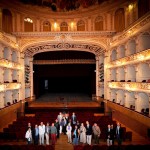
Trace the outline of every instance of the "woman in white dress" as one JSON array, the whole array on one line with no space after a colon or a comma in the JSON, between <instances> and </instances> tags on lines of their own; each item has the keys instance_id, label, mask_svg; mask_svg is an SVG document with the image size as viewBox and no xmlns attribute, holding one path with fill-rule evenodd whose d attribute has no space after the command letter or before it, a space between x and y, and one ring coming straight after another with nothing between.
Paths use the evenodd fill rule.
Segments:
<instances>
[{"instance_id":1,"label":"woman in white dress","mask_svg":"<svg viewBox=\"0 0 150 150\"><path fill-rule=\"evenodd\" d=\"M28 144L31 144L32 142L32 135L31 128L29 127L25 134L25 138L26 138Z\"/></svg>"},{"instance_id":2,"label":"woman in white dress","mask_svg":"<svg viewBox=\"0 0 150 150\"><path fill-rule=\"evenodd\" d=\"M82 122L79 130L80 130L80 142L82 143L86 143L86 128L85 128L83 123Z\"/></svg>"}]
</instances>

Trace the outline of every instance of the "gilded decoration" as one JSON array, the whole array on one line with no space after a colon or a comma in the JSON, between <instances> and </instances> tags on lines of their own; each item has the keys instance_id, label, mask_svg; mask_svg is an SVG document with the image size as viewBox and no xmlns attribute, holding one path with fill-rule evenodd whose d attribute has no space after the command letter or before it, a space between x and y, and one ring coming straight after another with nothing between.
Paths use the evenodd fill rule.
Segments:
<instances>
[{"instance_id":1,"label":"gilded decoration","mask_svg":"<svg viewBox=\"0 0 150 150\"><path fill-rule=\"evenodd\" d=\"M35 60L34 59L33 64L41 64L39 65L48 64L95 64L96 63L95 60L87 59L64 59L62 60Z\"/></svg>"},{"instance_id":2,"label":"gilded decoration","mask_svg":"<svg viewBox=\"0 0 150 150\"><path fill-rule=\"evenodd\" d=\"M13 40L8 37L10 36L4 35L4 34L0 32L0 42L1 40L3 44L4 43L16 49L18 48L18 47L17 43L13 41Z\"/></svg>"},{"instance_id":3,"label":"gilded decoration","mask_svg":"<svg viewBox=\"0 0 150 150\"><path fill-rule=\"evenodd\" d=\"M20 70L21 69L21 65L19 63L15 63L7 60L5 59L0 59L0 66L2 67L6 67L7 68Z\"/></svg>"},{"instance_id":4,"label":"gilded decoration","mask_svg":"<svg viewBox=\"0 0 150 150\"><path fill-rule=\"evenodd\" d=\"M17 38L18 36L18 41L20 48L21 51L26 51L26 50L27 48L29 53L30 53L29 56L33 56L31 50L31 49L33 50L34 45L40 44L43 46L42 42L43 43L46 43L45 47L47 47L47 43L49 45L48 43L54 43L53 46L49 46L51 49L58 50L54 47L58 47L56 45L56 43L60 45L59 43L61 43L61 47L64 48L68 48L65 46L69 44L66 43L68 43L73 46L69 46L71 50L72 49L81 49L82 47L86 50L95 54L99 53L98 55L102 53L102 51L106 50L106 49L108 45L108 40L110 40L110 36L111 37L115 34L114 32L106 31L100 31L96 32L31 32L33 33L17 32L13 33ZM90 49L95 49L95 47L97 47L96 50L99 50L99 52L96 52ZM69 43L71 42L72 43L84 43L84 44L73 44L75 45ZM86 47L90 47L89 49L87 48L86 49L85 43L88 43ZM24 53L28 56L27 52ZM90 43L92 43L92 44L88 44ZM60 47L57 48L60 49ZM38 49L34 50L37 51L37 50ZM28 48L29 46L30 48ZM40 52L42 52L41 50ZM86 38L86 41L85 40ZM29 50L30 49L30 51Z\"/></svg>"},{"instance_id":5,"label":"gilded decoration","mask_svg":"<svg viewBox=\"0 0 150 150\"><path fill-rule=\"evenodd\" d=\"M55 43L57 44L53 43L55 44L48 44L44 45L32 46L28 48L27 49L24 53L25 53L25 55L30 57L38 53L52 50L82 50L82 51L84 50L90 52L91 52L97 55L101 55L104 51L102 48L96 45L92 44L91 45L87 44L71 43Z\"/></svg>"},{"instance_id":6,"label":"gilded decoration","mask_svg":"<svg viewBox=\"0 0 150 150\"><path fill-rule=\"evenodd\" d=\"M147 50L143 51L142 51L138 53L134 54L130 56L125 57L111 62L107 65L107 68L111 68L118 67L130 64L135 64L140 62L149 60L150 58L150 49Z\"/></svg>"},{"instance_id":7,"label":"gilded decoration","mask_svg":"<svg viewBox=\"0 0 150 150\"><path fill-rule=\"evenodd\" d=\"M122 89L130 91L141 91L150 92L150 83L145 83L131 82L109 82L108 84L109 88L120 89Z\"/></svg>"},{"instance_id":8,"label":"gilded decoration","mask_svg":"<svg viewBox=\"0 0 150 150\"><path fill-rule=\"evenodd\" d=\"M139 22L135 22L134 25L131 25L133 26L123 32L120 36L120 34L113 37L111 42L111 46L116 46L120 41L124 42L122 41L126 39L134 36L138 33L143 29L144 29L144 26L148 26L150 23L150 13L148 14L146 15L148 16L145 16L139 20L137 21Z\"/></svg>"},{"instance_id":9,"label":"gilded decoration","mask_svg":"<svg viewBox=\"0 0 150 150\"><path fill-rule=\"evenodd\" d=\"M0 92L3 92L7 90L11 90L20 89L21 87L21 83L3 83L5 84L0 84Z\"/></svg>"}]
</instances>

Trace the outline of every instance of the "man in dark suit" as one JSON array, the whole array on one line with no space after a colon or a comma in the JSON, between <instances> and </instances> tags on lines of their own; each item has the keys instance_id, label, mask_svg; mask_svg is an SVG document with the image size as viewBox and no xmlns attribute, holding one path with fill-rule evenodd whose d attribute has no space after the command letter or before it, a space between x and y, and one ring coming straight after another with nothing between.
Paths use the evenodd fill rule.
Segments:
<instances>
[{"instance_id":1,"label":"man in dark suit","mask_svg":"<svg viewBox=\"0 0 150 150\"><path fill-rule=\"evenodd\" d=\"M114 136L114 132L110 125L108 125L106 132L107 146L111 146L113 143Z\"/></svg>"},{"instance_id":2,"label":"man in dark suit","mask_svg":"<svg viewBox=\"0 0 150 150\"><path fill-rule=\"evenodd\" d=\"M37 145L38 145L39 137L39 129L37 124L36 123L34 130L33 128L33 132L34 144Z\"/></svg>"},{"instance_id":3,"label":"man in dark suit","mask_svg":"<svg viewBox=\"0 0 150 150\"><path fill-rule=\"evenodd\" d=\"M74 126L76 124L77 120L77 118L74 112L73 112L71 117L72 123Z\"/></svg>"},{"instance_id":4,"label":"man in dark suit","mask_svg":"<svg viewBox=\"0 0 150 150\"><path fill-rule=\"evenodd\" d=\"M55 126L57 130L57 138L59 138L60 128L60 126L57 118L55 121L54 127Z\"/></svg>"},{"instance_id":5,"label":"man in dark suit","mask_svg":"<svg viewBox=\"0 0 150 150\"><path fill-rule=\"evenodd\" d=\"M91 145L92 135L92 127L89 123L89 121L86 121L86 134L87 144Z\"/></svg>"},{"instance_id":6,"label":"man in dark suit","mask_svg":"<svg viewBox=\"0 0 150 150\"><path fill-rule=\"evenodd\" d=\"M122 143L122 136L123 132L122 134L123 131L121 127L119 122L117 123L116 132L116 139L118 143L118 145L121 145Z\"/></svg>"}]
</instances>

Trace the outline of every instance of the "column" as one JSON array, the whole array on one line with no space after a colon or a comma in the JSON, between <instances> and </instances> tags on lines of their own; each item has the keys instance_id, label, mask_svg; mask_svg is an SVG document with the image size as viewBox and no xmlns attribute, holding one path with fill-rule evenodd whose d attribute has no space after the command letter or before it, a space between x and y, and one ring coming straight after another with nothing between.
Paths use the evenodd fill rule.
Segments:
<instances>
[{"instance_id":1,"label":"column","mask_svg":"<svg viewBox=\"0 0 150 150\"><path fill-rule=\"evenodd\" d=\"M149 98L149 117L150 115L150 93L148 94Z\"/></svg>"},{"instance_id":2,"label":"column","mask_svg":"<svg viewBox=\"0 0 150 150\"><path fill-rule=\"evenodd\" d=\"M0 31L2 31L2 9L0 9Z\"/></svg>"},{"instance_id":3,"label":"column","mask_svg":"<svg viewBox=\"0 0 150 150\"><path fill-rule=\"evenodd\" d=\"M100 93L99 92L99 56L96 56L96 99L99 100Z\"/></svg>"},{"instance_id":4,"label":"column","mask_svg":"<svg viewBox=\"0 0 150 150\"><path fill-rule=\"evenodd\" d=\"M20 70L19 71L19 81L21 84L21 88L19 90L19 100L25 100L25 79L24 66L25 68L24 63L24 53L20 53L19 62L21 65L22 69Z\"/></svg>"},{"instance_id":5,"label":"column","mask_svg":"<svg viewBox=\"0 0 150 150\"><path fill-rule=\"evenodd\" d=\"M106 51L103 57L104 57L104 98L106 99L110 99L108 92L107 94L108 84L109 82L111 77L110 76L110 70L108 67L107 69L109 62L110 51Z\"/></svg>"},{"instance_id":6,"label":"column","mask_svg":"<svg viewBox=\"0 0 150 150\"><path fill-rule=\"evenodd\" d=\"M135 111L138 111L138 93L136 91L134 95L135 97Z\"/></svg>"},{"instance_id":7,"label":"column","mask_svg":"<svg viewBox=\"0 0 150 150\"><path fill-rule=\"evenodd\" d=\"M138 65L136 64L133 66L135 67L136 77L135 81L138 82Z\"/></svg>"},{"instance_id":8,"label":"column","mask_svg":"<svg viewBox=\"0 0 150 150\"><path fill-rule=\"evenodd\" d=\"M33 72L34 74L33 69L33 57L31 57L29 61L30 69L30 92L31 90L30 94L31 100L34 96L34 94L33 91L34 91L33 88L34 90L33 83Z\"/></svg>"},{"instance_id":9,"label":"column","mask_svg":"<svg viewBox=\"0 0 150 150\"><path fill-rule=\"evenodd\" d=\"M125 82L126 82L128 78L127 75L127 67L125 66L123 67L125 74L125 79L124 77Z\"/></svg>"}]
</instances>

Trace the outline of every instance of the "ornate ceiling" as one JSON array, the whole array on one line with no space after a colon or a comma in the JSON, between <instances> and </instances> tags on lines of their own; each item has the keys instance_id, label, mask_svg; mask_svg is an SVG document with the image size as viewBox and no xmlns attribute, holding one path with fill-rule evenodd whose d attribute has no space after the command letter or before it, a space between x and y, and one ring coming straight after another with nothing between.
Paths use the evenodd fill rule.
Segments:
<instances>
[{"instance_id":1,"label":"ornate ceiling","mask_svg":"<svg viewBox=\"0 0 150 150\"><path fill-rule=\"evenodd\" d=\"M62 12L77 10L81 8L87 8L94 5L98 5L103 3L104 2L109 0L18 0L21 2L25 4L34 5L40 6L43 7L49 7L52 11L57 12L61 11Z\"/></svg>"}]
</instances>

